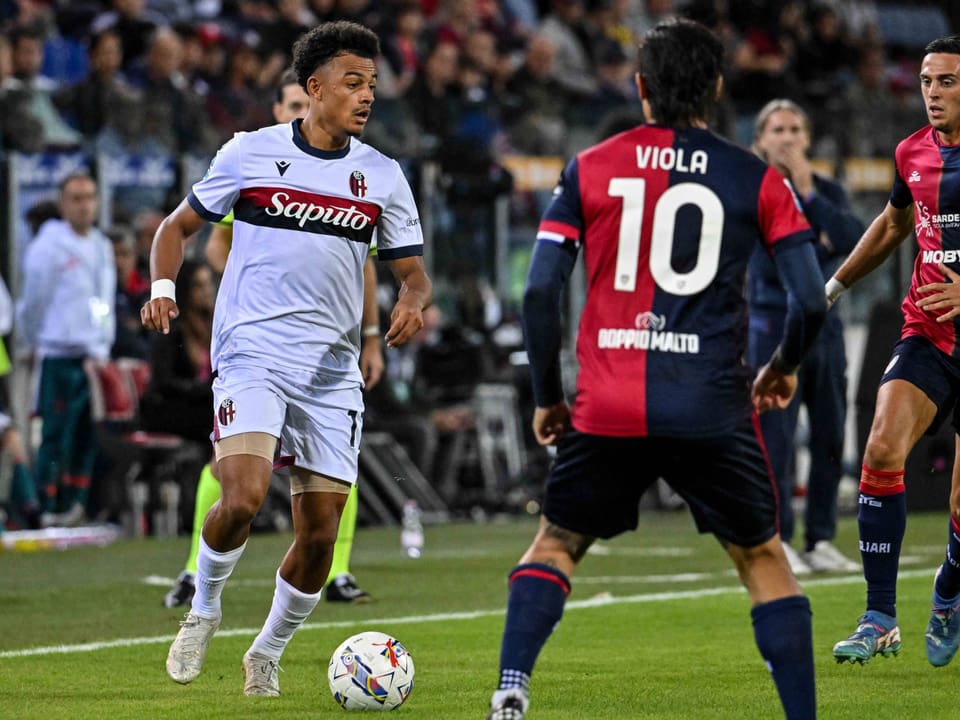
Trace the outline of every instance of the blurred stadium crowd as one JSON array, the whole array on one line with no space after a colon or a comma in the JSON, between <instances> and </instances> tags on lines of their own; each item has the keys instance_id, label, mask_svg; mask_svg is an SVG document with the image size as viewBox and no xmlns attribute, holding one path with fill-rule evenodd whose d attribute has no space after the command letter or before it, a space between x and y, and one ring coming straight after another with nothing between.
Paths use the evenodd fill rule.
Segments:
<instances>
[{"instance_id":1,"label":"blurred stadium crowd","mask_svg":"<svg viewBox=\"0 0 960 720\"><path fill-rule=\"evenodd\" d=\"M521 345L513 314L525 247L515 267L498 264L496 244L527 245L554 174L539 188L517 183L510 170L510 157L566 157L606 135L637 122L640 111L633 84L637 39L659 21L675 16L693 17L714 29L727 45L726 88L714 123L718 132L749 146L756 112L773 97L791 98L807 109L814 123L812 156L831 165L840 178L845 157L891 159L898 140L926 123L916 74L927 41L960 29L960 3L859 0L0 0L0 159L15 153L81 152L94 159L133 155L168 163L183 175L182 157L195 157L200 169L231 134L271 124L270 107L296 38L321 20L350 19L377 30L382 42L376 105L364 140L402 161L432 223L432 268L443 313L425 344L432 348L429 374L411 368L412 358L394 357L391 377L400 381L398 395L421 402L410 410L423 416L470 401L462 363L469 361L473 383L490 378L518 385L520 406L529 401L506 358ZM112 194L107 215L119 258L118 328L135 326L138 304L149 287L147 260L152 232L192 180L177 176L164 191ZM16 237L19 217L0 228L0 252L10 288L18 288L18 251L29 238ZM506 238L495 214L493 200L506 198ZM446 377L450 387L415 387L415 381L435 384ZM202 237L192 254L202 258ZM46 216L37 207L34 226Z\"/></svg>"}]
</instances>

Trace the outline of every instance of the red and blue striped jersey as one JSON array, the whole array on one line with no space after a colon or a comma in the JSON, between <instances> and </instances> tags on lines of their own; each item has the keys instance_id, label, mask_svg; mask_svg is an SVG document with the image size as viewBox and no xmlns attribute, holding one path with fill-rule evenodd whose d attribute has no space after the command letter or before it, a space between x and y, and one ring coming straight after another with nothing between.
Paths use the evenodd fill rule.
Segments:
<instances>
[{"instance_id":1,"label":"red and blue striped jersey","mask_svg":"<svg viewBox=\"0 0 960 720\"><path fill-rule=\"evenodd\" d=\"M946 281L938 266L941 262L960 272L960 145L941 145L937 131L928 126L901 141L895 152L896 173L889 201L894 207L902 209L913 205L915 232L919 249L909 290L901 305L904 318L902 337L919 335L928 339L941 351L954 357L960 357L957 340L958 320L941 323L936 322L937 313L931 313L918 308L916 304L920 297L916 288L926 284Z\"/></svg>"},{"instance_id":2,"label":"red and blue striped jersey","mask_svg":"<svg viewBox=\"0 0 960 720\"><path fill-rule=\"evenodd\" d=\"M707 131L643 125L581 152L567 166L539 226L538 241L575 242L582 246L587 276L587 294L580 321L577 345L579 369L571 422L581 432L611 436L690 436L725 433L751 411L749 393L750 371L744 363L748 316L744 292L746 268L752 252L759 242L770 252L815 239L784 176L747 151Z\"/></svg>"}]
</instances>

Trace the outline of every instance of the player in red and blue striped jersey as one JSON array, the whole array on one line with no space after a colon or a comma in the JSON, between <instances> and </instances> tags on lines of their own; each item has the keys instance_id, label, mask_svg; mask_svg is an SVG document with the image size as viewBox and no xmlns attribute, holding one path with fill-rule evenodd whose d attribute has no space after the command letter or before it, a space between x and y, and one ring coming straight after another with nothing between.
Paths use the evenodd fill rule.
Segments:
<instances>
[{"instance_id":1,"label":"player in red and blue striped jersey","mask_svg":"<svg viewBox=\"0 0 960 720\"><path fill-rule=\"evenodd\" d=\"M567 166L540 224L524 297L523 319L536 405L532 426L539 443L559 446L548 478L540 530L510 577L508 609L501 649L499 688L493 694L489 720L522 720L529 705L528 684L537 655L562 615L573 571L595 538L608 538L637 527L639 496L661 476L688 502L700 530L717 536L733 560L751 597L755 640L775 681L787 719L808 720L816 716L810 607L791 572L778 535L776 493L759 432L757 412L787 405L796 387L795 370L818 332L826 312L812 233L787 182L777 170L707 130L706 118L721 86L722 42L702 26L685 20L658 25L643 38L637 83L647 123L615 136L577 155ZM784 339L750 389L750 372L743 360L747 339L747 309L743 291L748 260L758 243L772 256L792 298ZM564 398L559 371L560 297L582 247L588 286L579 326L577 391L572 410Z\"/></svg>"},{"instance_id":2,"label":"player in red and blue striped jersey","mask_svg":"<svg viewBox=\"0 0 960 720\"><path fill-rule=\"evenodd\" d=\"M874 418L863 457L859 506L860 547L867 587L866 611L853 634L833 647L837 661L865 662L878 653L885 656L899 652L901 640L896 618L896 584L900 550L906 523L904 468L907 455L924 433L934 433L948 417L960 429L960 346L957 341L960 288L954 281L960 266L960 35L936 39L926 46L919 77L929 125L900 142L895 153L896 174L889 202L826 286L829 303L877 267L914 231L919 246L910 289L902 304L904 321L901 338L881 379ZM935 580L932 615L925 635L929 662L940 667L950 661L960 645L960 482L955 469L947 557Z\"/></svg>"}]
</instances>

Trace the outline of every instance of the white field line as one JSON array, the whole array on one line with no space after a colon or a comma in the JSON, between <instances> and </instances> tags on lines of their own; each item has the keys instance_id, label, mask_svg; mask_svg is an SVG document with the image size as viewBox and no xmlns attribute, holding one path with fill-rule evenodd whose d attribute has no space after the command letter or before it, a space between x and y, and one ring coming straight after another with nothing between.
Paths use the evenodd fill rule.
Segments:
<instances>
[{"instance_id":1,"label":"white field line","mask_svg":"<svg viewBox=\"0 0 960 720\"><path fill-rule=\"evenodd\" d=\"M694 590L651 593L624 596L612 596L605 593L591 599L567 602L565 610L574 610L621 604L631 604L701 599L710 596L738 594L745 592L739 584L721 587L703 588ZM383 626L469 620L505 614L504 608L463 612L376 618L359 618L355 620L314 623L307 623L299 630L303 631L379 625ZM0 659L20 658L33 656L89 652L118 647L170 643L173 635L155 637L130 638L73 645L61 645L0 652ZM858 584L864 582L861 574L857 574L801 581L805 588ZM244 628L240 629L220 629L217 633L218 637L255 636L261 628ZM936 568L921 570L909 570L900 572L898 578L903 579L922 577L933 577Z\"/></svg>"}]
</instances>

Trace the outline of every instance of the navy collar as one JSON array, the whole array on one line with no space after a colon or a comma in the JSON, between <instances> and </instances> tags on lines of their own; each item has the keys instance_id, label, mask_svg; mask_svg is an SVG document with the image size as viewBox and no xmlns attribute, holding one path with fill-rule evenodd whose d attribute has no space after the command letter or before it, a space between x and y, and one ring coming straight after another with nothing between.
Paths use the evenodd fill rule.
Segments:
<instances>
[{"instance_id":1,"label":"navy collar","mask_svg":"<svg viewBox=\"0 0 960 720\"><path fill-rule=\"evenodd\" d=\"M350 138L347 144L343 149L331 151L319 149L309 144L304 137L301 130L302 120L298 118L292 122L292 138L296 146L304 152L318 158L331 160L346 157L350 150L352 143Z\"/></svg>"}]
</instances>

